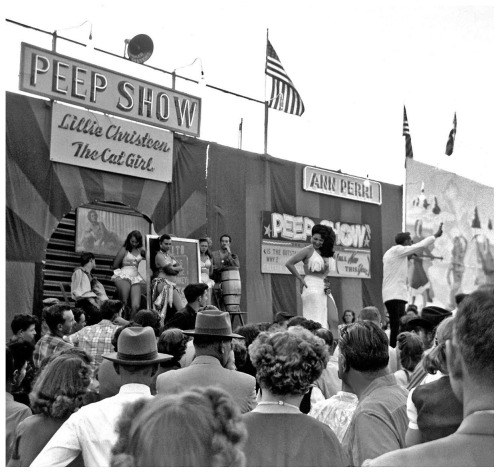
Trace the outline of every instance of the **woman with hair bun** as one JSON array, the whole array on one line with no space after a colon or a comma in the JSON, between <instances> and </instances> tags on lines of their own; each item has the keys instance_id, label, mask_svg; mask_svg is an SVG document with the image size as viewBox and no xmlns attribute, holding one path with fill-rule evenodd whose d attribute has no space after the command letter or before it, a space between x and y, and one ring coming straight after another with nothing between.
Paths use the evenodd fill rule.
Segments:
<instances>
[{"instance_id":1,"label":"woman with hair bun","mask_svg":"<svg viewBox=\"0 0 500 473\"><path fill-rule=\"evenodd\" d=\"M332 228L325 225L318 224L313 226L311 234L311 243L293 256L286 263L287 269L299 280L303 307L303 317L320 323L324 328L328 328L334 334L334 338L338 339L338 311L330 290L327 276L330 270L336 266L333 258L334 252L335 234ZM300 274L295 265L302 262L304 266L304 277Z\"/></svg>"},{"instance_id":2,"label":"woman with hair bun","mask_svg":"<svg viewBox=\"0 0 500 473\"><path fill-rule=\"evenodd\" d=\"M286 331L268 332L261 332L249 347L250 358L257 371L256 378L262 391L261 400L253 411L242 415L249 435L244 449L248 467L297 467L301 466L316 467L331 467L347 465L341 446L334 432L325 424L309 416L302 414L299 407L303 397L309 390L312 383L318 379L327 365L329 357L328 349L324 341L303 327L293 326Z\"/></svg>"},{"instance_id":3,"label":"woman with hair bun","mask_svg":"<svg viewBox=\"0 0 500 473\"><path fill-rule=\"evenodd\" d=\"M405 332L398 333L397 340L397 347L401 368L394 373L397 383L406 388L410 380L412 374L417 364L421 361L424 349L423 348L423 344L421 339L415 332Z\"/></svg>"},{"instance_id":4,"label":"woman with hair bun","mask_svg":"<svg viewBox=\"0 0 500 473\"><path fill-rule=\"evenodd\" d=\"M126 406L117 424L119 436L117 442L112 450L111 466L126 467L245 467L245 457L242 450L242 445L246 438L246 433L239 409L232 397L222 389L212 386L203 388L194 388L178 394L160 394L151 399L141 399Z\"/></svg>"},{"instance_id":5,"label":"woman with hair bun","mask_svg":"<svg viewBox=\"0 0 500 473\"><path fill-rule=\"evenodd\" d=\"M38 455L56 432L69 417L73 413L86 403L88 389L91 382L92 370L90 364L84 362L81 355L73 353L61 353L56 355L43 367L35 381L30 397L31 409L35 415L29 417L20 423L16 431L15 447L10 461L7 466L28 467ZM67 466L84 466L81 455Z\"/></svg>"},{"instance_id":6,"label":"woman with hair bun","mask_svg":"<svg viewBox=\"0 0 500 473\"><path fill-rule=\"evenodd\" d=\"M176 313L184 307L183 296L176 284L176 276L183 271L183 267L175 258L172 254L172 240L171 236L167 234L163 234L158 239L159 249L156 253L154 261L155 269L152 281L152 298L154 307L158 310L163 322L169 308L174 307Z\"/></svg>"}]
</instances>

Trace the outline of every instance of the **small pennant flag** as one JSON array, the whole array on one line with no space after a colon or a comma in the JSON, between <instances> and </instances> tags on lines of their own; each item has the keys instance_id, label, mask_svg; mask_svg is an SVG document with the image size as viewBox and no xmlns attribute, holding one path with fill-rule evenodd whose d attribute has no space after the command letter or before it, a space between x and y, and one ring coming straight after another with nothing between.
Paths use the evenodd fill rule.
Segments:
<instances>
[{"instance_id":1,"label":"small pennant flag","mask_svg":"<svg viewBox=\"0 0 500 473\"><path fill-rule=\"evenodd\" d=\"M457 126L457 121L456 114L455 112L453 123L453 127L449 133L449 137L447 142L445 154L449 156L453 153Z\"/></svg>"},{"instance_id":2,"label":"small pennant flag","mask_svg":"<svg viewBox=\"0 0 500 473\"><path fill-rule=\"evenodd\" d=\"M406 109L404 106L403 130L403 135L405 139L406 158L410 158L413 159L413 153L411 139L406 111Z\"/></svg>"},{"instance_id":3,"label":"small pennant flag","mask_svg":"<svg viewBox=\"0 0 500 473\"><path fill-rule=\"evenodd\" d=\"M285 71L272 45L268 39L267 44L267 52L265 73L272 78L272 86L271 99L269 103L270 108L277 109L286 113L293 114L301 116L304 112L305 108L301 98L295 87Z\"/></svg>"}]
</instances>

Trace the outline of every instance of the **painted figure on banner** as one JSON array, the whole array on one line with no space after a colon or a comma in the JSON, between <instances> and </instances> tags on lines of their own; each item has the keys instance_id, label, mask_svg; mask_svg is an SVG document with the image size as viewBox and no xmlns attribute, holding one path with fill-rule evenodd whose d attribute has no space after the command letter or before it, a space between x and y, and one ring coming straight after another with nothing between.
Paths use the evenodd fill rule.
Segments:
<instances>
[{"instance_id":1,"label":"painted figure on banner","mask_svg":"<svg viewBox=\"0 0 500 473\"><path fill-rule=\"evenodd\" d=\"M478 285L493 285L494 281L494 258L493 249L489 239L483 235L476 235L472 238L475 240L477 256L477 260L480 266L475 282Z\"/></svg>"},{"instance_id":2,"label":"painted figure on banner","mask_svg":"<svg viewBox=\"0 0 500 473\"><path fill-rule=\"evenodd\" d=\"M444 258L434 255L428 247L425 247L419 251L417 251L410 257L412 264L412 266L409 271L409 279L411 295L411 304L415 304L417 296L421 296L423 301L422 306L424 307L429 303L433 302L434 294L431 282L428 276L428 271L433 262L433 260L438 259L442 260ZM417 243L423 240L424 238L422 234L422 220L418 218L415 222L415 235L413 239L413 243Z\"/></svg>"},{"instance_id":3,"label":"painted figure on banner","mask_svg":"<svg viewBox=\"0 0 500 473\"><path fill-rule=\"evenodd\" d=\"M458 235L453 238L453 247L451 253L451 261L447 273L447 281L450 288L450 302L453 307L455 303L455 295L459 293L463 292L462 283L465 270L465 256L467 251L468 245L467 239L462 235Z\"/></svg>"},{"instance_id":4,"label":"painted figure on banner","mask_svg":"<svg viewBox=\"0 0 500 473\"><path fill-rule=\"evenodd\" d=\"M182 292L176 286L175 277L183 271L183 267L174 257L171 253L172 247L172 240L170 235L164 234L159 237L159 249L156 253L154 263L155 271L153 275L152 286L152 299L155 310L158 310L163 321L170 307L174 307L176 313L184 307Z\"/></svg>"},{"instance_id":5,"label":"painted figure on banner","mask_svg":"<svg viewBox=\"0 0 500 473\"><path fill-rule=\"evenodd\" d=\"M102 247L109 251L118 251L122 243L120 237L115 233L108 230L103 222L99 221L98 213L95 209L90 209L87 214L88 223L86 225L84 229L82 238L79 246L83 247L84 250L88 252L97 251Z\"/></svg>"},{"instance_id":6,"label":"painted figure on banner","mask_svg":"<svg viewBox=\"0 0 500 473\"><path fill-rule=\"evenodd\" d=\"M303 305L303 316L320 323L324 328L328 328L334 334L334 338L338 338L338 310L330 289L330 285L327 276L329 271L335 267L334 252L335 234L332 228L321 224L313 225L311 233L311 244L299 251L286 262L287 269L299 280L301 296ZM305 277L300 274L296 266L299 262L303 262Z\"/></svg>"}]
</instances>

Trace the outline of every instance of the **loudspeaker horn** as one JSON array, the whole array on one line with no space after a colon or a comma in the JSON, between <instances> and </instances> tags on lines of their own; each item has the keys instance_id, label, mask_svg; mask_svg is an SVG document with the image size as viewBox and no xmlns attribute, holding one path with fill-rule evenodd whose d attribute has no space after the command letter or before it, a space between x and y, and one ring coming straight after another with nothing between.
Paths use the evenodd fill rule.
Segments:
<instances>
[{"instance_id":1,"label":"loudspeaker horn","mask_svg":"<svg viewBox=\"0 0 500 473\"><path fill-rule=\"evenodd\" d=\"M127 53L130 60L136 63L142 64L148 60L151 56L153 52L154 47L152 39L148 35L144 34L139 34L134 37L130 40L124 40L127 45Z\"/></svg>"}]
</instances>

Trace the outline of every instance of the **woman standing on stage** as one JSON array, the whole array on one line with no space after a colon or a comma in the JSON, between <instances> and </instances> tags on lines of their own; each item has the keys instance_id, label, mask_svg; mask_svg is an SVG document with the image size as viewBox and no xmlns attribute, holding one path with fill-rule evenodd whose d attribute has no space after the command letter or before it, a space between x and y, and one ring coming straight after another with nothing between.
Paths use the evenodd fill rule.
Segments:
<instances>
[{"instance_id":1,"label":"woman standing on stage","mask_svg":"<svg viewBox=\"0 0 500 473\"><path fill-rule=\"evenodd\" d=\"M305 247L286 262L286 267L300 282L301 295L303 306L303 317L319 322L324 327L332 331L334 338L338 338L338 311L330 290L327 276L329 271L335 264L333 257L334 252L335 232L329 227L321 224L313 225L311 236L311 245ZM305 276L300 275L295 265L303 261Z\"/></svg>"},{"instance_id":2,"label":"woman standing on stage","mask_svg":"<svg viewBox=\"0 0 500 473\"><path fill-rule=\"evenodd\" d=\"M156 270L152 284L152 290L154 305L163 320L169 307L174 307L176 312L180 310L184 307L182 300L182 296L179 290L176 286L175 278L179 273L183 271L183 266L171 255L172 243L171 235L164 234L159 239L159 244L160 248L155 257L155 262Z\"/></svg>"},{"instance_id":3,"label":"woman standing on stage","mask_svg":"<svg viewBox=\"0 0 500 473\"><path fill-rule=\"evenodd\" d=\"M215 283L211 276L213 272L213 262L211 254L209 250L209 242L207 238L200 238L199 241L200 256L201 276L201 282L202 282L208 285L208 297L209 303L212 303L212 288L214 287Z\"/></svg>"},{"instance_id":4,"label":"woman standing on stage","mask_svg":"<svg viewBox=\"0 0 500 473\"><path fill-rule=\"evenodd\" d=\"M140 307L141 297L141 284L145 283L138 270L139 263L145 258L145 251L143 247L143 239L142 235L137 229L129 233L122 248L119 251L114 260L113 265L114 273L111 279L114 281L118 291L119 299L127 306L130 297L130 312L127 319L132 319Z\"/></svg>"}]
</instances>

